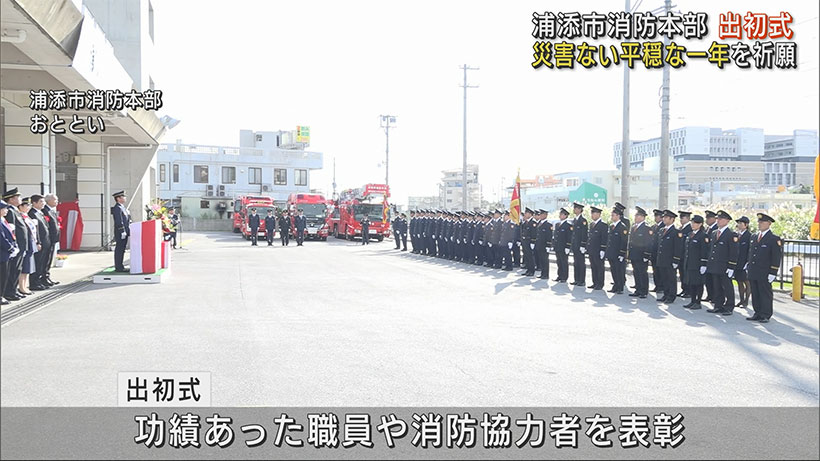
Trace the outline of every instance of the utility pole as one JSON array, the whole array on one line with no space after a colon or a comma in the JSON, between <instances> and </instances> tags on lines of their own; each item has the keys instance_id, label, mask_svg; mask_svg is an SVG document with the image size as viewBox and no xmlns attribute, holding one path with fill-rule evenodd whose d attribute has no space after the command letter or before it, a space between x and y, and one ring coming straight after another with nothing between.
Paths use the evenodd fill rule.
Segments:
<instances>
[{"instance_id":1,"label":"utility pole","mask_svg":"<svg viewBox=\"0 0 820 461\"><path fill-rule=\"evenodd\" d=\"M459 86L463 88L464 95L463 100L463 162L462 203L462 210L467 210L467 196L468 192L467 181L467 116L467 88L478 88L478 85L472 86L467 84L467 70L479 70L479 67L469 67L465 64L459 67L463 70L463 84Z\"/></svg>"},{"instance_id":2,"label":"utility pole","mask_svg":"<svg viewBox=\"0 0 820 461\"><path fill-rule=\"evenodd\" d=\"M385 131L386 139L385 156L386 154L385 165L385 185L389 186L389 129L396 126L391 126L391 123L394 124L396 123L396 117L391 115L380 115L380 125Z\"/></svg>"},{"instance_id":3,"label":"utility pole","mask_svg":"<svg viewBox=\"0 0 820 461\"><path fill-rule=\"evenodd\" d=\"M659 198L658 200L659 208L663 210L668 208L669 189L669 127L670 115L669 111L670 91L670 76L669 65L663 65L663 79L661 101L662 115L660 164L659 167ZM668 14L672 7L671 0L665 0L664 7ZM664 42L664 48L669 45L669 38L665 35Z\"/></svg>"},{"instance_id":4,"label":"utility pole","mask_svg":"<svg viewBox=\"0 0 820 461\"><path fill-rule=\"evenodd\" d=\"M336 166L335 157L334 155L333 162L333 172L332 193L332 198L334 201L337 197L336 190L337 185L336 180Z\"/></svg>"},{"instance_id":5,"label":"utility pole","mask_svg":"<svg viewBox=\"0 0 820 461\"><path fill-rule=\"evenodd\" d=\"M630 137L630 81L629 66L624 65L623 88L623 128L622 139L621 162L621 202L629 211L630 183L629 173L630 167L630 152L631 148ZM631 13L630 0L625 0L625 12Z\"/></svg>"}]
</instances>

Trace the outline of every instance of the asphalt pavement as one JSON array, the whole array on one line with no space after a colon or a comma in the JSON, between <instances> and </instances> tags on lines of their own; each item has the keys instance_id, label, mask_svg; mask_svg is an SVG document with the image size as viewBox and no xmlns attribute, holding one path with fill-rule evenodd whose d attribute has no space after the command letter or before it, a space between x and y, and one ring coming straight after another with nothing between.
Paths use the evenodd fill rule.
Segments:
<instances>
[{"instance_id":1,"label":"asphalt pavement","mask_svg":"<svg viewBox=\"0 0 820 461\"><path fill-rule=\"evenodd\" d=\"M798 406L818 406L818 306L793 302L778 294L773 320L767 325L744 321L750 310L739 309L730 317L683 309L681 300L670 306L658 304L653 296L643 300L582 289L507 272L396 251L390 241L368 245L333 239L283 247L252 246L237 235L226 233L189 233L186 248L173 252L171 274L161 285L91 285L10 323L0 330L2 371L0 395L2 406L115 406L118 371L211 371L212 404L216 406Z\"/></svg>"}]
</instances>

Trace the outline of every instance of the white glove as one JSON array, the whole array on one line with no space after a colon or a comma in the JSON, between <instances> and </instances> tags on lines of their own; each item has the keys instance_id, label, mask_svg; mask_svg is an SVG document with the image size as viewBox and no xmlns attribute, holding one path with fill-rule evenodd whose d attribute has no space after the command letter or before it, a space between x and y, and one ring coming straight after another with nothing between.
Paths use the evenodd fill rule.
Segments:
<instances>
[{"instance_id":1,"label":"white glove","mask_svg":"<svg viewBox=\"0 0 820 461\"><path fill-rule=\"evenodd\" d=\"M569 255L570 251L570 249L569 248L565 248L565 254Z\"/></svg>"},{"instance_id":2,"label":"white glove","mask_svg":"<svg viewBox=\"0 0 820 461\"><path fill-rule=\"evenodd\" d=\"M645 258L643 258L643 262L646 263L650 262L649 261L649 259Z\"/></svg>"},{"instance_id":3,"label":"white glove","mask_svg":"<svg viewBox=\"0 0 820 461\"><path fill-rule=\"evenodd\" d=\"M603 259L605 255L605 251L601 251L599 252L600 256L600 259Z\"/></svg>"},{"instance_id":4,"label":"white glove","mask_svg":"<svg viewBox=\"0 0 820 461\"><path fill-rule=\"evenodd\" d=\"M478 242L478 243L480 246L484 244L483 243L480 239Z\"/></svg>"},{"instance_id":5,"label":"white glove","mask_svg":"<svg viewBox=\"0 0 820 461\"><path fill-rule=\"evenodd\" d=\"M774 275L768 275L768 282L771 283L775 280L776 276Z\"/></svg>"},{"instance_id":6,"label":"white glove","mask_svg":"<svg viewBox=\"0 0 820 461\"><path fill-rule=\"evenodd\" d=\"M121 239L126 239L127 235L125 232L122 232L121 235Z\"/></svg>"},{"instance_id":7,"label":"white glove","mask_svg":"<svg viewBox=\"0 0 820 461\"><path fill-rule=\"evenodd\" d=\"M20 252L19 248L14 248L14 249L10 255L10 258L12 258L16 257L19 253Z\"/></svg>"},{"instance_id":8,"label":"white glove","mask_svg":"<svg viewBox=\"0 0 820 461\"><path fill-rule=\"evenodd\" d=\"M454 240L457 242L455 243L460 243L460 240L458 239Z\"/></svg>"},{"instance_id":9,"label":"white glove","mask_svg":"<svg viewBox=\"0 0 820 461\"><path fill-rule=\"evenodd\" d=\"M748 264L747 262L744 266L743 270L747 270L748 268Z\"/></svg>"},{"instance_id":10,"label":"white glove","mask_svg":"<svg viewBox=\"0 0 820 461\"><path fill-rule=\"evenodd\" d=\"M677 269L678 268L678 264L677 263L673 263L673 265L672 263L673 269Z\"/></svg>"},{"instance_id":11,"label":"white glove","mask_svg":"<svg viewBox=\"0 0 820 461\"><path fill-rule=\"evenodd\" d=\"M508 248L511 249L512 249L513 245L513 243L512 242L508 242Z\"/></svg>"},{"instance_id":12,"label":"white glove","mask_svg":"<svg viewBox=\"0 0 820 461\"><path fill-rule=\"evenodd\" d=\"M585 247L580 247L579 249L581 253L581 254L585 254L586 250Z\"/></svg>"},{"instance_id":13,"label":"white glove","mask_svg":"<svg viewBox=\"0 0 820 461\"><path fill-rule=\"evenodd\" d=\"M489 247L492 248L493 247L492 243L489 243Z\"/></svg>"},{"instance_id":14,"label":"white glove","mask_svg":"<svg viewBox=\"0 0 820 461\"><path fill-rule=\"evenodd\" d=\"M533 251L535 248L535 244L533 243L531 243L530 246Z\"/></svg>"},{"instance_id":15,"label":"white glove","mask_svg":"<svg viewBox=\"0 0 820 461\"><path fill-rule=\"evenodd\" d=\"M727 269L726 274L727 274L729 278L733 278L734 272L735 271L731 269Z\"/></svg>"},{"instance_id":16,"label":"white glove","mask_svg":"<svg viewBox=\"0 0 820 461\"><path fill-rule=\"evenodd\" d=\"M619 256L618 258L619 262L623 262L624 261L624 257L623 256Z\"/></svg>"},{"instance_id":17,"label":"white glove","mask_svg":"<svg viewBox=\"0 0 820 461\"><path fill-rule=\"evenodd\" d=\"M707 267L705 266L701 266L699 270L700 274L702 275L706 273Z\"/></svg>"}]
</instances>

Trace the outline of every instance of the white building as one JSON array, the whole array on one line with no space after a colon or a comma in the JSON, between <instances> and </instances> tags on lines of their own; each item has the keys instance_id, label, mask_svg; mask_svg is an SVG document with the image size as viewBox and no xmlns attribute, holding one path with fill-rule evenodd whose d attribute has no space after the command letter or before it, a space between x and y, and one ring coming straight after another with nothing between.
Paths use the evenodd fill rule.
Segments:
<instances>
[{"instance_id":1,"label":"white building","mask_svg":"<svg viewBox=\"0 0 820 461\"><path fill-rule=\"evenodd\" d=\"M463 203L463 169L457 169L442 171L443 176L439 188L439 203L445 208L449 210L461 210ZM479 166L467 164L467 210L475 210L481 208L482 196L482 190L478 180Z\"/></svg>"},{"instance_id":2,"label":"white building","mask_svg":"<svg viewBox=\"0 0 820 461\"><path fill-rule=\"evenodd\" d=\"M712 189L732 191L757 189L763 187L787 186L810 183L814 159L818 152L817 130L795 130L792 136L766 136L760 128L739 128L732 130L704 127L684 127L670 131L670 169L679 173L681 189L701 192ZM630 156L630 166L639 169L647 159L660 157L660 137L644 141L631 141ZM616 169L621 167L621 142L613 146L613 158Z\"/></svg>"},{"instance_id":3,"label":"white building","mask_svg":"<svg viewBox=\"0 0 820 461\"><path fill-rule=\"evenodd\" d=\"M77 201L84 221L81 249L96 249L109 246L112 223L109 211L114 202L111 193L124 188L128 195L128 206L133 216L140 217L144 206L155 196L154 173L156 147L166 128L155 113L142 108L92 112L86 108L35 111L30 108L32 90L79 91L95 90L144 91L150 89L150 56L153 45L153 8L149 0L125 0L114 2L98 0L0 0L0 27L3 31L0 89L0 178L5 188L18 187L24 196L36 193L57 193L62 201ZM66 121L65 129L73 118L100 117L106 126L104 131L77 133L73 132L36 134L31 131L32 117L43 114L51 121L56 113Z\"/></svg>"},{"instance_id":4,"label":"white building","mask_svg":"<svg viewBox=\"0 0 820 461\"><path fill-rule=\"evenodd\" d=\"M261 131L241 130L239 147L208 146L182 143L160 145L158 156L156 183L158 188L158 195L161 199L176 202L185 197L200 197L204 200L230 200L239 195L268 195L278 202L285 202L291 193L310 192L310 171L323 168L323 153L305 151L306 142L295 142L295 133L288 131Z\"/></svg>"}]
</instances>

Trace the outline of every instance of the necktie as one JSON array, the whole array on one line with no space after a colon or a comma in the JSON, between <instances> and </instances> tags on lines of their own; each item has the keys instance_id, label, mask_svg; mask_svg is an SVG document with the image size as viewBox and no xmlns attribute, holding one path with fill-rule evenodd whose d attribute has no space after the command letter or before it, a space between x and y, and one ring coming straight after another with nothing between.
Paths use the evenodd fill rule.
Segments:
<instances>
[{"instance_id":1,"label":"necktie","mask_svg":"<svg viewBox=\"0 0 820 461\"><path fill-rule=\"evenodd\" d=\"M721 231L722 230L718 229L717 236L717 240L719 240L720 239Z\"/></svg>"},{"instance_id":2,"label":"necktie","mask_svg":"<svg viewBox=\"0 0 820 461\"><path fill-rule=\"evenodd\" d=\"M758 240L758 244L761 241L762 237L763 234L761 233L759 233Z\"/></svg>"}]
</instances>

